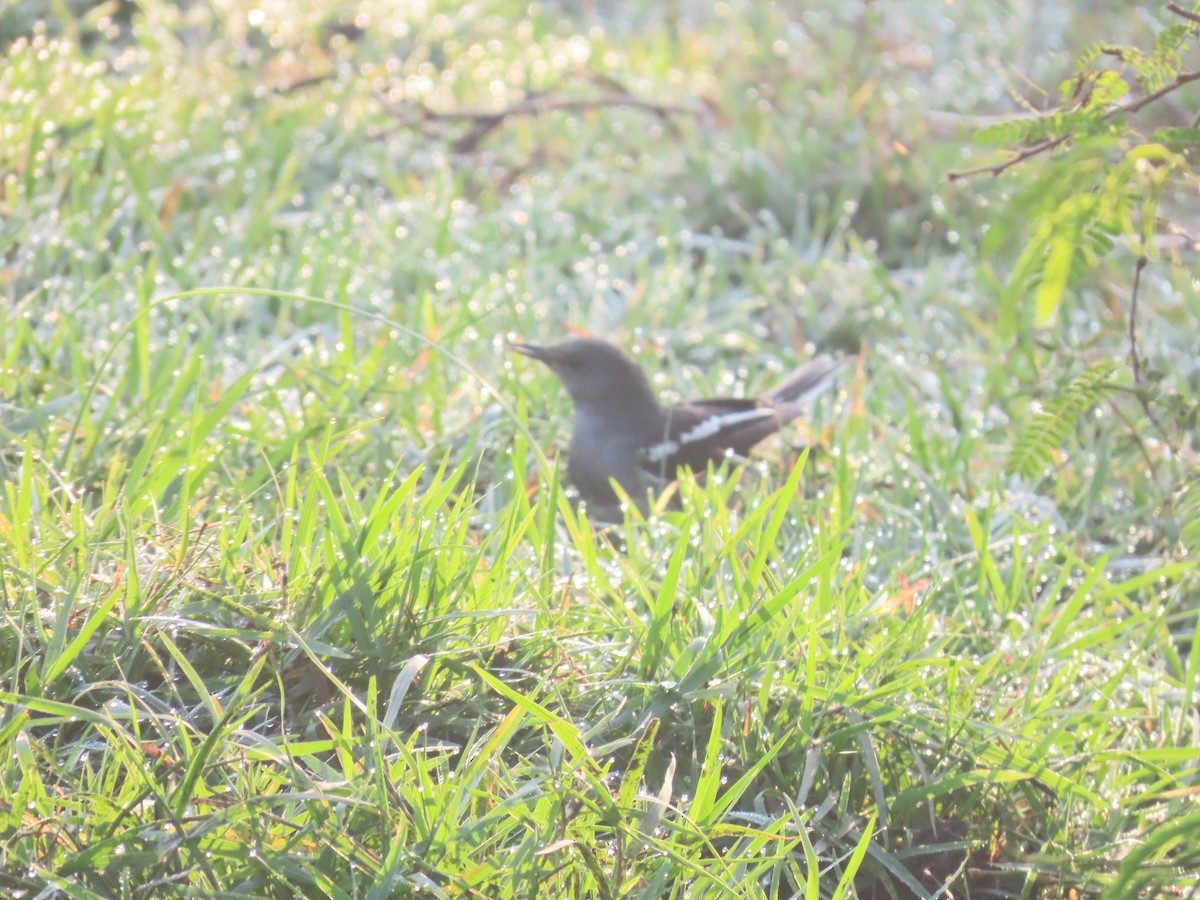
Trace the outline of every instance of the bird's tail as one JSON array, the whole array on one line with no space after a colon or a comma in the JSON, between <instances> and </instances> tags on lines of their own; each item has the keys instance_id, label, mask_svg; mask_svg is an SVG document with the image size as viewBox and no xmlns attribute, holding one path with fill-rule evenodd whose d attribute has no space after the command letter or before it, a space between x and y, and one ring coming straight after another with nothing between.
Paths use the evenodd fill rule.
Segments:
<instances>
[{"instance_id":1,"label":"bird's tail","mask_svg":"<svg viewBox=\"0 0 1200 900\"><path fill-rule=\"evenodd\" d=\"M767 396L777 404L801 405L825 390L833 384L833 376L847 360L836 360L828 356L819 356L807 362L796 369Z\"/></svg>"}]
</instances>

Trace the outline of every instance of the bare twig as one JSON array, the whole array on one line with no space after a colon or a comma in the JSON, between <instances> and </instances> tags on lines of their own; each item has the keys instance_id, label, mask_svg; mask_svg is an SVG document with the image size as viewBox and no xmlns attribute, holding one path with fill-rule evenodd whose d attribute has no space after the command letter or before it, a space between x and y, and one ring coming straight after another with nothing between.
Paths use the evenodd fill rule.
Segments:
<instances>
[{"instance_id":1,"label":"bare twig","mask_svg":"<svg viewBox=\"0 0 1200 900\"><path fill-rule=\"evenodd\" d=\"M1136 325L1139 292L1141 275L1147 264L1147 258L1143 254L1137 259L1132 290L1131 304L1129 313L1128 330L1132 372L1135 386L1140 386L1140 364L1137 346Z\"/></svg>"},{"instance_id":2,"label":"bare twig","mask_svg":"<svg viewBox=\"0 0 1200 900\"><path fill-rule=\"evenodd\" d=\"M1134 113L1151 103L1187 84L1200 79L1200 70L1181 74L1175 78L1172 82L1138 101L1127 106L1115 108L1104 116L1104 119L1121 112L1128 113Z\"/></svg>"},{"instance_id":3,"label":"bare twig","mask_svg":"<svg viewBox=\"0 0 1200 900\"><path fill-rule=\"evenodd\" d=\"M1170 450L1174 456L1178 457L1179 451L1170 438L1161 421L1152 410L1146 392L1142 389L1140 360L1137 345L1136 322L1141 275L1148 262L1146 256L1140 255L1136 264L1131 298L1128 329L1131 365L1134 383L1133 392L1137 398L1148 421L1155 427L1163 442Z\"/></svg>"},{"instance_id":4,"label":"bare twig","mask_svg":"<svg viewBox=\"0 0 1200 900\"><path fill-rule=\"evenodd\" d=\"M1181 7L1177 4L1172 2L1167 4L1167 10L1179 16L1195 23L1200 24L1200 16Z\"/></svg>"},{"instance_id":5,"label":"bare twig","mask_svg":"<svg viewBox=\"0 0 1200 900\"><path fill-rule=\"evenodd\" d=\"M633 96L634 92L612 75L600 72L588 72L588 80L594 84L616 95L623 96ZM658 108L652 110L663 124L674 133L678 131L671 117L673 110Z\"/></svg>"},{"instance_id":6,"label":"bare twig","mask_svg":"<svg viewBox=\"0 0 1200 900\"><path fill-rule=\"evenodd\" d=\"M1138 426L1136 422L1123 410L1118 398L1114 395L1109 397L1109 408L1121 421L1125 427L1126 433L1139 449L1149 471L1154 473L1158 467L1142 435L1144 428Z\"/></svg>"},{"instance_id":7,"label":"bare twig","mask_svg":"<svg viewBox=\"0 0 1200 900\"><path fill-rule=\"evenodd\" d=\"M467 134L454 143L454 149L461 153L471 152L492 131L501 125L506 119L522 116L537 116L547 112L589 110L613 107L627 107L649 111L660 117L670 114L685 113L695 115L703 114L703 108L654 101L634 94L624 93L603 95L598 97L573 97L551 96L531 97L513 104L500 111L478 116L474 125Z\"/></svg>"},{"instance_id":8,"label":"bare twig","mask_svg":"<svg viewBox=\"0 0 1200 900\"><path fill-rule=\"evenodd\" d=\"M278 86L272 89L275 94L284 95L305 89L333 78L334 72L327 72L325 73L306 76L287 84Z\"/></svg>"},{"instance_id":9,"label":"bare twig","mask_svg":"<svg viewBox=\"0 0 1200 900\"><path fill-rule=\"evenodd\" d=\"M1066 141L1071 135L1065 134L1058 137L1045 140L1023 150L1005 162L991 166L983 166L968 170L954 171L947 174L947 180L951 182L976 175L986 173L997 176L1012 167L1032 157L1054 149Z\"/></svg>"},{"instance_id":10,"label":"bare twig","mask_svg":"<svg viewBox=\"0 0 1200 900\"><path fill-rule=\"evenodd\" d=\"M669 117L675 115L703 116L709 111L700 103L675 103L658 101L627 91L614 91L596 96L579 97L556 94L531 95L498 110L487 110L476 108L464 108L441 111L431 109L421 104L407 105L400 125L409 127L430 122L468 122L472 125L464 135L453 143L455 152L466 153L473 151L485 137L509 119L524 116L537 116L550 112L591 110L616 107L626 107L650 112L670 124Z\"/></svg>"}]
</instances>

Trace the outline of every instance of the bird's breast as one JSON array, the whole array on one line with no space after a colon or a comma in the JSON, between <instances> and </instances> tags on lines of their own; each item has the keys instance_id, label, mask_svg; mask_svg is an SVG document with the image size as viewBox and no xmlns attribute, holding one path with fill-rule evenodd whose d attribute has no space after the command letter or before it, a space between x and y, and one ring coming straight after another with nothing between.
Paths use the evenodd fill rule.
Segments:
<instances>
[{"instance_id":1,"label":"bird's breast","mask_svg":"<svg viewBox=\"0 0 1200 900\"><path fill-rule=\"evenodd\" d=\"M573 427L568 459L568 476L583 497L591 501L615 502L616 497L609 480L616 480L631 498L641 499L645 489L639 466L641 442L639 435L629 433L587 416L577 416Z\"/></svg>"}]
</instances>

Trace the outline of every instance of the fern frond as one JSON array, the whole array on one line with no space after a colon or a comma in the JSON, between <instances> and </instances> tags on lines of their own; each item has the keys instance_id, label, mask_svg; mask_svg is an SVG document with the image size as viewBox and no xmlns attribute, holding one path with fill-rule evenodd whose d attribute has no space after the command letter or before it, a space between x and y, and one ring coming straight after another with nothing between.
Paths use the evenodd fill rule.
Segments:
<instances>
[{"instance_id":1,"label":"fern frond","mask_svg":"<svg viewBox=\"0 0 1200 900\"><path fill-rule=\"evenodd\" d=\"M1102 360L1077 375L1043 410L1036 414L1015 445L1007 463L1006 470L1009 474L1017 473L1031 479L1041 476L1051 461L1054 452L1060 449L1082 415L1095 404L1108 386L1119 365L1115 360Z\"/></svg>"},{"instance_id":2,"label":"fern frond","mask_svg":"<svg viewBox=\"0 0 1200 900\"><path fill-rule=\"evenodd\" d=\"M1162 30L1156 37L1154 42L1153 55L1177 68L1180 63L1180 54L1189 50L1189 43L1196 35L1196 25L1189 22L1174 24Z\"/></svg>"},{"instance_id":3,"label":"fern frond","mask_svg":"<svg viewBox=\"0 0 1200 900\"><path fill-rule=\"evenodd\" d=\"M1103 43L1092 43L1080 56L1076 61L1075 66L1077 73L1082 73L1088 70L1094 62L1104 54L1107 45Z\"/></svg>"}]
</instances>

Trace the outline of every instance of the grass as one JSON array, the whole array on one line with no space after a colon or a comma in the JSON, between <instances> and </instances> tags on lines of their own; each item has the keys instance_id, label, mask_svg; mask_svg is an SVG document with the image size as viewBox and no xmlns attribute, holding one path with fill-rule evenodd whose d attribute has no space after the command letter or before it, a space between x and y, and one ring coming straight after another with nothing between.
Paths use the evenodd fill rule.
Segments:
<instances>
[{"instance_id":1,"label":"grass","mask_svg":"<svg viewBox=\"0 0 1200 900\"><path fill-rule=\"evenodd\" d=\"M982 155L969 141L973 118L1011 111L1010 86L1054 88L1088 40L1148 41L1149 21L1118 4L1077 14L1039 4L539 5L247 4L107 6L69 21L58 4L25 3L2 15L0 269L0 885L13 896L646 897L1183 897L1199 895L1196 608L1195 343L1200 305L1185 266L1154 265L1143 275L1139 335L1165 436L1148 427L1123 363L1132 262L1117 255L1083 279L1051 329L1006 338L996 316L1016 247L979 252L985 230L1021 231L1005 214L1025 175L947 184L944 173ZM503 352L506 337L552 340L570 323L632 347L665 396L758 390L813 349L857 355L837 394L744 470L679 482L680 507L603 532L573 506L559 462L570 406L548 374ZM576 100L628 92L678 111L608 104L503 120L481 137L448 112L518 102L528 90ZM1089 406L1077 387L1110 359L1116 390Z\"/></svg>"}]
</instances>

